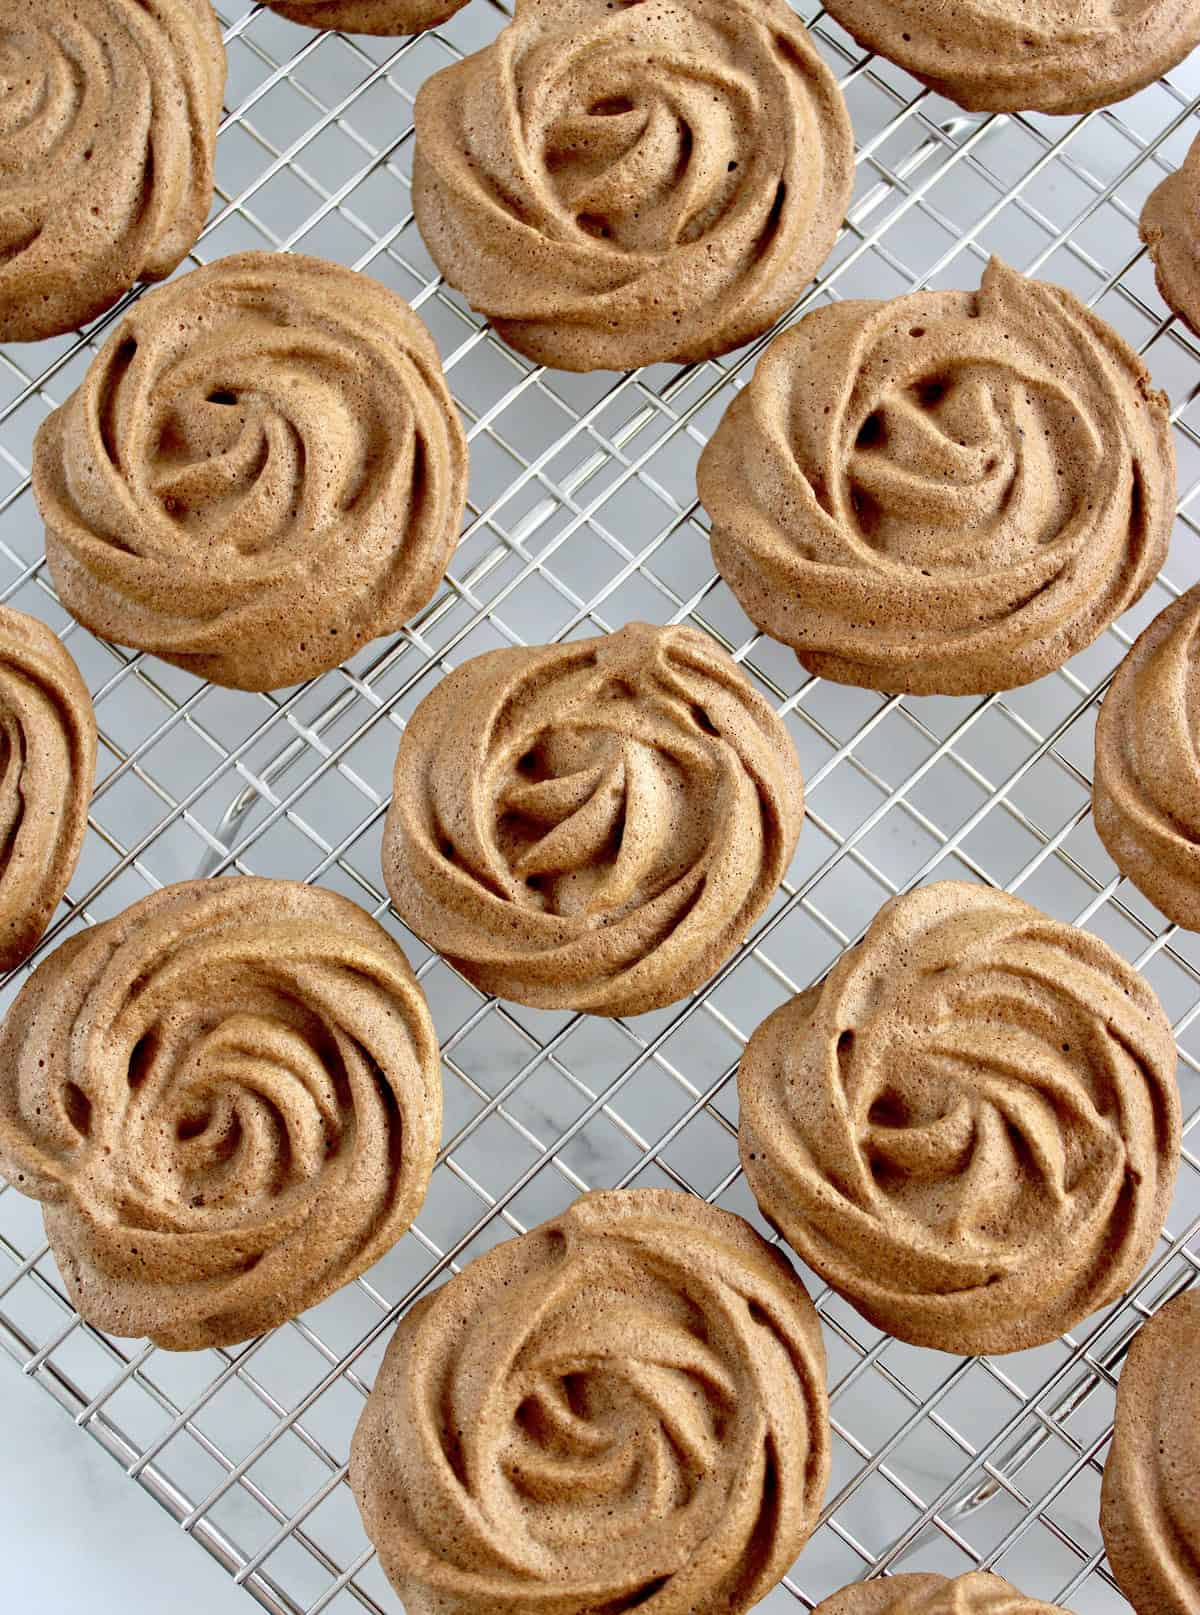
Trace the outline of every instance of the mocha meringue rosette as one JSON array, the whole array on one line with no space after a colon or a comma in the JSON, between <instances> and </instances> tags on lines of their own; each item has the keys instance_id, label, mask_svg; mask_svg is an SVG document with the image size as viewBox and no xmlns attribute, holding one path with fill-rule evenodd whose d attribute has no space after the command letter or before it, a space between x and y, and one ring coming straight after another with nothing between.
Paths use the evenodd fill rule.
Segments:
<instances>
[{"instance_id":1,"label":"mocha meringue rosette","mask_svg":"<svg viewBox=\"0 0 1200 1615\"><path fill-rule=\"evenodd\" d=\"M514 348L543 363L568 370L621 369L662 360L693 360L726 352L765 330L801 293L833 246L853 185L853 136L841 92L797 15L781 0L521 0L514 19L493 45L437 73L423 84L415 105L414 210L424 241L444 275Z\"/></svg>"},{"instance_id":2,"label":"mocha meringue rosette","mask_svg":"<svg viewBox=\"0 0 1200 1615\"><path fill-rule=\"evenodd\" d=\"M1057 669L1142 596L1165 558L1175 509L1175 461L1167 401L1132 348L1068 292L1021 276L993 258L977 292L922 292L888 302L851 301L820 308L773 342L721 421L699 462L697 487L711 517L715 563L750 617L763 631L793 647L806 669L837 681L898 693L980 693L1025 684Z\"/></svg>"},{"instance_id":3,"label":"mocha meringue rosette","mask_svg":"<svg viewBox=\"0 0 1200 1615\"><path fill-rule=\"evenodd\" d=\"M787 869L802 823L804 794L799 763L787 729L737 666L709 637L695 630L633 624L609 636L555 645L498 650L468 661L439 683L414 712L400 743L383 845L383 873L397 911L411 929L483 990L529 1005L632 1015L673 1002L698 987L732 954L766 906Z\"/></svg>"},{"instance_id":4,"label":"mocha meringue rosette","mask_svg":"<svg viewBox=\"0 0 1200 1615\"><path fill-rule=\"evenodd\" d=\"M397 1329L353 1440L349 1474L368 1531L409 1615L626 1615L742 1615L787 1572L815 1525L830 1469L825 1360L816 1311L785 1260L740 1219L672 1190L628 1190L587 1194L561 1216L481 1257L407 1315Z\"/></svg>"},{"instance_id":5,"label":"mocha meringue rosette","mask_svg":"<svg viewBox=\"0 0 1200 1615\"><path fill-rule=\"evenodd\" d=\"M1103 941L999 891L946 881L891 900L822 982L783 1005L754 1034L741 1060L739 1148L746 1175L763 1211L804 1260L877 1327L913 1344L964 1354L1009 1352L1044 1344L1119 1296L1141 1269L1162 1229L1180 1157L1180 1110L1173 1031L1152 989Z\"/></svg>"},{"instance_id":6,"label":"mocha meringue rosette","mask_svg":"<svg viewBox=\"0 0 1200 1615\"><path fill-rule=\"evenodd\" d=\"M96 723L90 695L75 663L55 634L38 620L7 607L0 607L0 970L10 970L26 959L42 936L72 877L83 845L94 780L97 743Z\"/></svg>"},{"instance_id":7,"label":"mocha meringue rosette","mask_svg":"<svg viewBox=\"0 0 1200 1615\"><path fill-rule=\"evenodd\" d=\"M259 691L289 686L340 664L373 638L398 630L435 593L457 540L466 496L467 445L429 331L402 299L368 276L301 254L247 253L217 261L145 296L122 318L74 394L40 425L35 444L32 486L46 527L46 553L59 596L73 615L102 637L148 651L218 684Z\"/></svg>"},{"instance_id":8,"label":"mocha meringue rosette","mask_svg":"<svg viewBox=\"0 0 1200 1615\"><path fill-rule=\"evenodd\" d=\"M194 246L212 204L214 150L227 72L219 24L207 0L37 0L36 5L8 5L0 25L0 342L37 340L72 330L105 310L140 280L159 280L170 274Z\"/></svg>"},{"instance_id":9,"label":"mocha meringue rosette","mask_svg":"<svg viewBox=\"0 0 1200 1615\"><path fill-rule=\"evenodd\" d=\"M1184 0L981 0L828 0L827 11L867 49L877 51L940 93L971 110L1079 114L1126 99L1178 65L1200 41L1200 11Z\"/></svg>"},{"instance_id":10,"label":"mocha meringue rosette","mask_svg":"<svg viewBox=\"0 0 1200 1615\"><path fill-rule=\"evenodd\" d=\"M425 999L399 946L360 908L334 893L288 882L233 877L170 886L66 942L40 965L17 998L0 1033L0 1169L15 1188L43 1202L47 1236L72 1300L84 1318L101 1329L178 1349L232 1344L264 1331L324 1299L370 1266L407 1230L423 1200L438 1148L442 1110L438 1047Z\"/></svg>"},{"instance_id":11,"label":"mocha meringue rosette","mask_svg":"<svg viewBox=\"0 0 1200 1615\"><path fill-rule=\"evenodd\" d=\"M1132 1344L1118 1384L1115 1425L1103 1479L1100 1520L1105 1547L1115 1579L1138 1615L1194 1615L1200 1604L1200 1292L1194 1290L1173 1299L1141 1327Z\"/></svg>"}]
</instances>

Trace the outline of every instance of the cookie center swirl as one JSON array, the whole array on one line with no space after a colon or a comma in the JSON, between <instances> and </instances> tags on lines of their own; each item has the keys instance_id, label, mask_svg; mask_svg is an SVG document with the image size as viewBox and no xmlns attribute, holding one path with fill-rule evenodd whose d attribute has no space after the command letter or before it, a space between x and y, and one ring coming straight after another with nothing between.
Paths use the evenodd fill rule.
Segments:
<instances>
[{"instance_id":1,"label":"cookie center swirl","mask_svg":"<svg viewBox=\"0 0 1200 1615\"><path fill-rule=\"evenodd\" d=\"M545 164L560 205L582 232L629 252L662 253L679 244L695 242L718 227L743 190L744 172L755 173L754 157L739 133L762 118L758 94L750 79L709 60L667 57L628 44L582 50L568 60L546 100Z\"/></svg>"},{"instance_id":2,"label":"cookie center swirl","mask_svg":"<svg viewBox=\"0 0 1200 1615\"><path fill-rule=\"evenodd\" d=\"M658 745L602 728L573 724L541 732L511 761L502 762L495 831L497 847L513 879L510 893L519 901L558 915L583 916L623 911L631 902L649 902L703 858L711 836L711 806L721 768L702 747L688 745L686 736L661 735ZM629 702L619 699L618 720L633 721Z\"/></svg>"},{"instance_id":3,"label":"cookie center swirl","mask_svg":"<svg viewBox=\"0 0 1200 1615\"><path fill-rule=\"evenodd\" d=\"M531 1538L556 1554L584 1560L574 1572L582 1579L590 1574L584 1524L601 1504L615 1534L627 1538L671 1517L686 1518L719 1473L725 1440L735 1427L735 1377L707 1342L702 1317L664 1283L655 1286L656 1296L633 1305L612 1275L584 1266L559 1284L560 1315L543 1324L519 1349L503 1391L510 1412L492 1447L470 1454L469 1467L485 1481L484 1501L502 1515L510 1486L520 1499ZM628 1342L646 1338L651 1330L656 1344L651 1358L629 1351ZM590 1278L591 1288L586 1303L580 1285Z\"/></svg>"},{"instance_id":4,"label":"cookie center swirl","mask_svg":"<svg viewBox=\"0 0 1200 1615\"><path fill-rule=\"evenodd\" d=\"M901 354L880 356L901 374L885 392L854 402L846 427L842 515L873 550L925 573L1017 566L1035 558L1041 549L1060 540L1105 497L1115 471L1104 463L1103 441L1084 403L1037 369L1021 369L972 350L973 322L963 321L945 335L961 345L962 357L928 372L919 365L925 330L905 340L914 351L907 363Z\"/></svg>"},{"instance_id":5,"label":"cookie center swirl","mask_svg":"<svg viewBox=\"0 0 1200 1615\"><path fill-rule=\"evenodd\" d=\"M977 1253L997 1251L1003 1266L1021 1257L1013 1245L1014 1231L1031 1224L1077 1226L1115 1195L1125 1164L1113 1096L1094 1076L1095 1071L1122 1075L1090 1008L1060 991L1048 941L1032 931L1011 939L1012 959L994 966L976 956L961 967L938 960L907 982L904 1003L864 1033L839 1035L836 1060L854 1120L856 1159L863 1169L852 1191L878 1216L893 1208L924 1242L940 1245L948 1233ZM995 1026L1004 1026L1003 1043L994 1038Z\"/></svg>"},{"instance_id":6,"label":"cookie center swirl","mask_svg":"<svg viewBox=\"0 0 1200 1615\"><path fill-rule=\"evenodd\" d=\"M80 117L89 100L89 85L103 69L104 48L67 18L55 31L42 27L0 32L0 204L6 187L15 186L25 178L37 178L37 165L82 157L81 147L98 131ZM13 249L12 235L22 211L16 208L7 220L0 206L0 253Z\"/></svg>"},{"instance_id":7,"label":"cookie center swirl","mask_svg":"<svg viewBox=\"0 0 1200 1615\"><path fill-rule=\"evenodd\" d=\"M256 571L256 557L293 568L302 557L340 540L339 523L369 521L389 495L400 505L401 473L414 463L414 439L425 423L415 420L411 394L423 391L423 378L404 351L378 349L368 371L356 359L352 325L303 332L277 319L259 318L249 306L236 322L237 344L229 341L239 299L234 292L222 319L188 333L161 326L114 349L93 393L97 422L115 477L123 476L143 516L181 530L206 558L216 543Z\"/></svg>"}]
</instances>

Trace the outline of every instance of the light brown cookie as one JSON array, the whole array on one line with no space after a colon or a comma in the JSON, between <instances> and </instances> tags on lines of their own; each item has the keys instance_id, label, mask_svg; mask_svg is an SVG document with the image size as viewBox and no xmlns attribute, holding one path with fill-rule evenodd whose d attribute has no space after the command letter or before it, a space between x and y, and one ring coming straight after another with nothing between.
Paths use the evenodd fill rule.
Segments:
<instances>
[{"instance_id":1,"label":"light brown cookie","mask_svg":"<svg viewBox=\"0 0 1200 1615\"><path fill-rule=\"evenodd\" d=\"M1104 700L1096 727L1093 809L1095 828L1117 866L1167 917L1191 929L1200 929L1200 674L1200 589L1198 585L1161 613L1147 627L1119 667Z\"/></svg>"},{"instance_id":2,"label":"light brown cookie","mask_svg":"<svg viewBox=\"0 0 1200 1615\"><path fill-rule=\"evenodd\" d=\"M351 1444L350 1478L369 1535L409 1615L625 1615L742 1615L785 1574L815 1526L830 1470L825 1358L816 1311L785 1260L740 1219L673 1190L626 1190L587 1194L556 1219L487 1253L406 1315L396 1330Z\"/></svg>"},{"instance_id":3,"label":"light brown cookie","mask_svg":"<svg viewBox=\"0 0 1200 1615\"><path fill-rule=\"evenodd\" d=\"M0 342L36 340L75 329L109 307L138 280L158 280L173 272L196 242L212 204L214 151L226 74L226 58L217 19L208 0L40 0L6 6L0 22Z\"/></svg>"},{"instance_id":4,"label":"light brown cookie","mask_svg":"<svg viewBox=\"0 0 1200 1615\"><path fill-rule=\"evenodd\" d=\"M332 892L288 882L233 877L170 886L63 944L39 966L15 1002L0 1033L0 1169L15 1188L42 1201L48 1239L74 1304L87 1321L116 1335L146 1336L170 1350L235 1344L319 1302L368 1268L406 1232L424 1197L440 1140L441 1092L437 1041L422 992L396 942L357 906Z\"/></svg>"},{"instance_id":5,"label":"light brown cookie","mask_svg":"<svg viewBox=\"0 0 1200 1615\"><path fill-rule=\"evenodd\" d=\"M767 329L798 297L827 256L842 221L853 181L853 136L841 91L785 0L658 0L651 5L604 0L518 0L515 19L492 45L426 80L416 100L413 202L419 229L440 270L512 347L542 363L567 370L624 369L661 360L693 360L724 353Z\"/></svg>"},{"instance_id":6,"label":"light brown cookie","mask_svg":"<svg viewBox=\"0 0 1200 1615\"><path fill-rule=\"evenodd\" d=\"M1167 403L1133 349L1067 291L1022 277L993 258L977 292L922 292L888 302L852 301L820 308L771 343L750 382L731 403L699 462L697 487L711 515L715 563L754 623L795 651L809 671L837 681L893 692L976 694L1026 684L1061 666L1142 595L1164 560L1176 506L1175 461Z\"/></svg>"},{"instance_id":7,"label":"light brown cookie","mask_svg":"<svg viewBox=\"0 0 1200 1615\"><path fill-rule=\"evenodd\" d=\"M935 1574L903 1574L850 1585L819 1603L812 1615L1066 1615L1059 1607L1025 1596L998 1575L987 1572L971 1572L954 1579Z\"/></svg>"},{"instance_id":8,"label":"light brown cookie","mask_svg":"<svg viewBox=\"0 0 1200 1615\"><path fill-rule=\"evenodd\" d=\"M33 488L46 528L46 554L60 599L79 620L103 637L153 653L215 683L256 691L289 686L337 666L374 638L397 630L434 595L459 534L467 481L467 446L431 336L406 303L378 282L335 264L299 255L248 253L215 262L145 296L124 316L71 398L42 423L35 441Z\"/></svg>"},{"instance_id":9,"label":"light brown cookie","mask_svg":"<svg viewBox=\"0 0 1200 1615\"><path fill-rule=\"evenodd\" d=\"M46 929L76 867L85 836L94 779L97 739L95 717L89 692L73 660L54 633L39 620L0 605L0 970L10 970L27 958Z\"/></svg>"},{"instance_id":10,"label":"light brown cookie","mask_svg":"<svg viewBox=\"0 0 1200 1615\"><path fill-rule=\"evenodd\" d=\"M1200 12L1190 0L828 0L827 9L866 49L877 51L940 93L971 110L1079 114L1125 99L1179 64L1200 41Z\"/></svg>"},{"instance_id":11,"label":"light brown cookie","mask_svg":"<svg viewBox=\"0 0 1200 1615\"><path fill-rule=\"evenodd\" d=\"M1114 1434L1103 1476L1100 1523L1112 1573L1138 1615L1195 1615L1200 1606L1200 1291L1193 1290L1174 1299L1141 1328L1132 1344L1118 1386Z\"/></svg>"},{"instance_id":12,"label":"light brown cookie","mask_svg":"<svg viewBox=\"0 0 1200 1615\"><path fill-rule=\"evenodd\" d=\"M1191 146L1181 168L1165 178L1149 195L1142 210L1139 227L1141 237L1149 249L1155 268L1158 290L1164 301L1195 332L1200 333L1200 139L1199 135Z\"/></svg>"},{"instance_id":13,"label":"light brown cookie","mask_svg":"<svg viewBox=\"0 0 1200 1615\"><path fill-rule=\"evenodd\" d=\"M467 0L263 0L268 7L291 21L318 29L338 30L350 33L391 36L413 34L442 23L460 9Z\"/></svg>"},{"instance_id":14,"label":"light brown cookie","mask_svg":"<svg viewBox=\"0 0 1200 1615\"><path fill-rule=\"evenodd\" d=\"M803 780L788 730L734 662L710 638L696 630L632 624L612 635L557 645L498 650L465 662L432 690L410 718L399 748L382 852L385 881L398 913L413 931L483 990L526 1004L614 1015L639 1013L674 1002L700 986L735 950L772 897L794 851L803 816Z\"/></svg>"},{"instance_id":15,"label":"light brown cookie","mask_svg":"<svg viewBox=\"0 0 1200 1615\"><path fill-rule=\"evenodd\" d=\"M754 1033L739 1067L739 1154L760 1207L807 1263L877 1327L913 1344L964 1354L1015 1352L1050 1341L1120 1295L1143 1266L1163 1226L1180 1158L1180 1112L1174 1037L1155 994L1135 970L1099 939L996 890L945 881L891 900L822 982L783 1005Z\"/></svg>"}]
</instances>

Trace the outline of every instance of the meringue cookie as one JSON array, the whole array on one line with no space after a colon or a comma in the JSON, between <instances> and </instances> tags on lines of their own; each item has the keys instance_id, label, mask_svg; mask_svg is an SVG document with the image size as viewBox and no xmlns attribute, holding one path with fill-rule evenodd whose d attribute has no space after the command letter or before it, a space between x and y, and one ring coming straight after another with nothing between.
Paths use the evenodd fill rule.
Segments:
<instances>
[{"instance_id":1,"label":"meringue cookie","mask_svg":"<svg viewBox=\"0 0 1200 1615\"><path fill-rule=\"evenodd\" d=\"M1060 1607L1024 1596L998 1575L987 1572L971 1572L954 1579L935 1574L903 1574L851 1585L819 1603L812 1615L1067 1615Z\"/></svg>"},{"instance_id":2,"label":"meringue cookie","mask_svg":"<svg viewBox=\"0 0 1200 1615\"><path fill-rule=\"evenodd\" d=\"M37 5L9 6L0 27L0 342L36 340L73 330L108 308L137 282L162 279L175 269L194 245L209 213L213 194L213 157L227 70L219 24L208 0L38 0Z\"/></svg>"},{"instance_id":3,"label":"meringue cookie","mask_svg":"<svg viewBox=\"0 0 1200 1615\"><path fill-rule=\"evenodd\" d=\"M761 1209L808 1264L876 1326L910 1343L962 1354L1013 1352L1048 1342L1121 1294L1144 1264L1164 1224L1180 1156L1180 1108L1172 1027L1148 984L1105 943L1002 892L946 881L891 900L822 982L783 1005L758 1028L743 1055L738 1078L740 1158Z\"/></svg>"},{"instance_id":4,"label":"meringue cookie","mask_svg":"<svg viewBox=\"0 0 1200 1615\"><path fill-rule=\"evenodd\" d=\"M1199 135L1191 146L1181 168L1164 179L1147 198L1140 217L1140 236L1148 247L1155 267L1158 290L1164 301L1195 332L1200 333L1200 147Z\"/></svg>"},{"instance_id":5,"label":"meringue cookie","mask_svg":"<svg viewBox=\"0 0 1200 1615\"><path fill-rule=\"evenodd\" d=\"M785 0L658 0L653 4L587 0L518 0L515 18L493 45L430 77L416 101L413 203L420 232L443 274L514 348L540 362L568 370L623 369L662 360L693 360L724 353L767 329L799 296L832 247L853 187L853 136L841 91Z\"/></svg>"},{"instance_id":6,"label":"meringue cookie","mask_svg":"<svg viewBox=\"0 0 1200 1615\"><path fill-rule=\"evenodd\" d=\"M972 0L828 0L827 10L863 46L891 60L935 90L971 110L1080 114L1127 98L1179 64L1200 41L1200 12L1186 0Z\"/></svg>"},{"instance_id":7,"label":"meringue cookie","mask_svg":"<svg viewBox=\"0 0 1200 1615\"><path fill-rule=\"evenodd\" d=\"M1096 830L1118 867L1167 917L1191 929L1200 929L1200 676L1196 665L1200 647L1200 588L1196 586L1152 621L1120 665L1104 700L1096 726L1093 813Z\"/></svg>"},{"instance_id":8,"label":"meringue cookie","mask_svg":"<svg viewBox=\"0 0 1200 1615\"><path fill-rule=\"evenodd\" d=\"M993 258L977 292L921 292L888 302L852 301L820 308L771 343L750 382L731 403L698 464L698 491L712 518L712 549L717 566L756 625L792 647L807 670L833 680L897 693L981 693L1028 683L1063 665L1145 592L1165 558L1175 509L1175 459L1166 397L1151 388L1148 370L1124 341L1068 292L1021 276Z\"/></svg>"},{"instance_id":9,"label":"meringue cookie","mask_svg":"<svg viewBox=\"0 0 1200 1615\"><path fill-rule=\"evenodd\" d=\"M12 1186L42 1201L48 1239L76 1309L92 1324L117 1335L146 1336L170 1350L232 1344L266 1330L322 1300L368 1268L406 1232L424 1197L440 1141L441 1091L437 1041L422 992L397 944L358 906L331 892L287 882L235 877L169 886L63 945L40 965L15 1001L0 1033L0 1168Z\"/></svg>"},{"instance_id":10,"label":"meringue cookie","mask_svg":"<svg viewBox=\"0 0 1200 1615\"><path fill-rule=\"evenodd\" d=\"M35 442L33 489L46 526L47 558L62 604L96 634L155 654L215 683L258 691L291 685L337 666L373 638L395 631L434 595L457 540L466 495L467 447L431 336L406 302L365 275L303 255L248 253L220 260L145 296L122 318L75 393L40 425Z\"/></svg>"},{"instance_id":11,"label":"meringue cookie","mask_svg":"<svg viewBox=\"0 0 1200 1615\"><path fill-rule=\"evenodd\" d=\"M85 836L94 778L97 742L95 717L89 692L73 660L54 633L40 621L0 605L0 970L10 970L27 958L46 929L76 867Z\"/></svg>"},{"instance_id":12,"label":"meringue cookie","mask_svg":"<svg viewBox=\"0 0 1200 1615\"><path fill-rule=\"evenodd\" d=\"M816 1311L785 1260L740 1219L676 1191L628 1190L587 1194L559 1217L479 1258L401 1320L351 1443L350 1478L367 1530L409 1615L625 1615L742 1615L784 1575L815 1526L830 1469L825 1360Z\"/></svg>"},{"instance_id":13,"label":"meringue cookie","mask_svg":"<svg viewBox=\"0 0 1200 1615\"><path fill-rule=\"evenodd\" d=\"M1139 1615L1193 1615L1200 1606L1200 1292L1192 1291L1173 1299L1142 1327L1133 1341L1118 1386L1115 1427L1103 1478L1100 1524L1114 1578Z\"/></svg>"},{"instance_id":14,"label":"meringue cookie","mask_svg":"<svg viewBox=\"0 0 1200 1615\"><path fill-rule=\"evenodd\" d=\"M364 34L394 36L413 34L442 23L460 9L467 0L263 0L268 7L291 21L314 28Z\"/></svg>"},{"instance_id":15,"label":"meringue cookie","mask_svg":"<svg viewBox=\"0 0 1200 1615\"><path fill-rule=\"evenodd\" d=\"M716 642L696 630L632 624L610 636L555 645L494 651L466 662L437 685L412 715L399 747L383 845L383 874L397 911L410 928L482 990L534 1006L578 1009L609 1015L638 1013L676 1001L698 987L732 954L765 907L788 867L803 817L803 780L787 728Z\"/></svg>"}]
</instances>

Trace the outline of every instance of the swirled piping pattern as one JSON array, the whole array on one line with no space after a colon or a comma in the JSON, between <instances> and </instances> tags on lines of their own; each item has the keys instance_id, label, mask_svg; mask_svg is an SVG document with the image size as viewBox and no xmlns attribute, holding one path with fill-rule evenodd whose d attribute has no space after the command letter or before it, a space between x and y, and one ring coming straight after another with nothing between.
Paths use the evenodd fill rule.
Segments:
<instances>
[{"instance_id":1,"label":"swirled piping pattern","mask_svg":"<svg viewBox=\"0 0 1200 1615\"><path fill-rule=\"evenodd\" d=\"M138 280L158 280L173 272L195 243L211 206L213 157L227 69L219 25L207 0L40 0L35 5L10 5L0 25L0 341L36 340L71 330L109 307Z\"/></svg>"},{"instance_id":2,"label":"swirled piping pattern","mask_svg":"<svg viewBox=\"0 0 1200 1615\"><path fill-rule=\"evenodd\" d=\"M75 663L55 635L39 621L10 608L0 606L0 969L12 969L27 957L44 932L74 872L84 840L95 771L96 725L90 695Z\"/></svg>"},{"instance_id":3,"label":"swirled piping pattern","mask_svg":"<svg viewBox=\"0 0 1200 1615\"><path fill-rule=\"evenodd\" d=\"M921 693L977 693L1027 684L1060 666L1141 596L1163 563L1175 511L1175 462L1167 403L1133 349L1068 292L1021 276L993 258L977 292L922 292L888 302L852 301L819 309L771 343L750 383L731 404L699 461L698 488L712 519L713 558L750 617L766 632L794 648L805 668L835 680L882 690Z\"/></svg>"},{"instance_id":4,"label":"swirled piping pattern","mask_svg":"<svg viewBox=\"0 0 1200 1615\"><path fill-rule=\"evenodd\" d=\"M46 527L47 556L61 600L76 617L105 638L149 651L219 684L262 691L294 684L339 664L373 638L397 629L434 594L458 536L466 492L467 446L430 334L405 302L365 275L303 255L250 253L217 261L145 296L120 322L74 394L41 424L35 444L33 487Z\"/></svg>"},{"instance_id":5,"label":"swirled piping pattern","mask_svg":"<svg viewBox=\"0 0 1200 1615\"><path fill-rule=\"evenodd\" d=\"M353 1440L349 1474L369 1533L410 1615L592 1615L625 1615L741 1615L779 1581L814 1527L828 1475L829 1446L824 1354L815 1310L787 1263L740 1219L676 1192L647 1190L589 1193L560 1217L478 1259L400 1322Z\"/></svg>"},{"instance_id":6,"label":"swirled piping pattern","mask_svg":"<svg viewBox=\"0 0 1200 1615\"><path fill-rule=\"evenodd\" d=\"M415 108L414 207L423 238L446 277L511 345L541 362L566 369L625 368L658 360L696 359L724 352L762 331L800 294L831 248L848 202L853 178L853 139L844 100L798 17L778 0L519 0L515 19L494 44L426 80Z\"/></svg>"},{"instance_id":7,"label":"swirled piping pattern","mask_svg":"<svg viewBox=\"0 0 1200 1615\"><path fill-rule=\"evenodd\" d=\"M936 1574L903 1574L851 1585L819 1603L813 1615L1067 1615L1061 1608L1026 1596L995 1573L971 1572L953 1579Z\"/></svg>"},{"instance_id":8,"label":"swirled piping pattern","mask_svg":"<svg viewBox=\"0 0 1200 1615\"><path fill-rule=\"evenodd\" d=\"M830 0L828 11L863 45L894 61L928 85L969 109L1000 112L1031 110L1055 114L1079 114L1125 99L1178 65L1200 40L1200 19L1187 0L997 0Z\"/></svg>"},{"instance_id":9,"label":"swirled piping pattern","mask_svg":"<svg viewBox=\"0 0 1200 1615\"><path fill-rule=\"evenodd\" d=\"M1146 200L1140 219L1140 234L1149 249L1155 268L1158 289L1165 302L1194 332L1200 332L1200 154L1199 136L1190 148L1181 167L1161 181Z\"/></svg>"},{"instance_id":10,"label":"swirled piping pattern","mask_svg":"<svg viewBox=\"0 0 1200 1615\"><path fill-rule=\"evenodd\" d=\"M1192 1615L1200 1605L1200 1361L1200 1292L1191 1291L1172 1300L1138 1330L1119 1380L1114 1431L1103 1478L1100 1521L1106 1551L1115 1578L1138 1615Z\"/></svg>"},{"instance_id":11,"label":"swirled piping pattern","mask_svg":"<svg viewBox=\"0 0 1200 1615\"><path fill-rule=\"evenodd\" d=\"M739 1069L740 1156L759 1204L804 1260L876 1325L908 1342L963 1354L1020 1350L1049 1341L1119 1295L1140 1270L1162 1229L1180 1154L1180 1108L1171 1025L1150 986L1105 943L1002 892L946 881L890 901L822 983L785 1004L757 1029Z\"/></svg>"},{"instance_id":12,"label":"swirled piping pattern","mask_svg":"<svg viewBox=\"0 0 1200 1615\"><path fill-rule=\"evenodd\" d=\"M79 1313L100 1328L182 1350L228 1344L250 1337L317 1303L367 1268L407 1230L425 1195L440 1134L441 1094L437 1043L423 995L399 947L367 914L334 893L292 883L235 877L170 886L67 942L40 965L15 1002L0 1033L0 1168L14 1187L42 1201L48 1239Z\"/></svg>"},{"instance_id":13,"label":"swirled piping pattern","mask_svg":"<svg viewBox=\"0 0 1200 1615\"><path fill-rule=\"evenodd\" d=\"M1095 828L1120 869L1171 919L1192 929L1200 928L1200 674L1200 588L1194 588L1154 619L1121 663L1107 693L1097 722L1093 806Z\"/></svg>"},{"instance_id":14,"label":"swirled piping pattern","mask_svg":"<svg viewBox=\"0 0 1200 1615\"><path fill-rule=\"evenodd\" d=\"M458 667L420 703L401 740L383 846L384 875L394 903L405 923L483 989L524 1003L612 1014L635 1013L675 1001L699 985L732 953L771 898L795 848L803 813L803 781L792 742L783 724L728 655L697 630L633 624L605 638L488 653Z\"/></svg>"}]
</instances>

